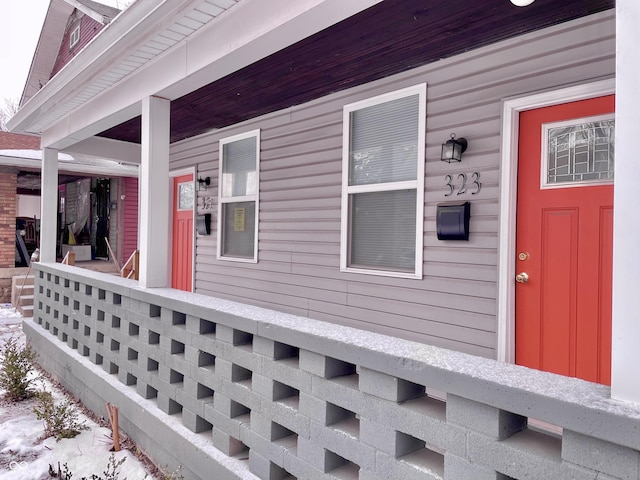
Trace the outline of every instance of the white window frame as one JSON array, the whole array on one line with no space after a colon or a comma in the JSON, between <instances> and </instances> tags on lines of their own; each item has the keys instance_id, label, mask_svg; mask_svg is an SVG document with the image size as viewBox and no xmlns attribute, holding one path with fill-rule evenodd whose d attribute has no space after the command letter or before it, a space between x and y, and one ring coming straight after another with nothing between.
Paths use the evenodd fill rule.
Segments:
<instances>
[{"instance_id":1,"label":"white window frame","mask_svg":"<svg viewBox=\"0 0 640 480\"><path fill-rule=\"evenodd\" d=\"M219 143L218 194L217 244L217 258L220 260L249 263L258 263L258 233L259 211L260 169L260 130L258 129L221 139ZM255 136L256 142L256 190L255 194L242 196L223 197L223 150L225 145L237 141L247 139ZM235 203L237 202L255 202L254 241L254 248L253 257L241 257L227 256L223 255L222 244L224 238L223 231L223 206L227 203Z\"/></svg>"},{"instance_id":2,"label":"white window frame","mask_svg":"<svg viewBox=\"0 0 640 480\"><path fill-rule=\"evenodd\" d=\"M80 25L78 25L71 31L70 38L69 49L71 49L80 42Z\"/></svg>"},{"instance_id":3,"label":"white window frame","mask_svg":"<svg viewBox=\"0 0 640 480\"><path fill-rule=\"evenodd\" d=\"M423 279L424 212L426 115L426 83L423 83L346 105L343 108L342 182L340 271L345 272L402 278ZM351 130L351 113L357 110L417 94L419 98L419 105L417 163L416 169L417 175L416 180L349 186ZM415 263L413 272L363 268L349 266L350 230L350 195L360 193L406 190L407 189L416 189L416 214Z\"/></svg>"}]
</instances>

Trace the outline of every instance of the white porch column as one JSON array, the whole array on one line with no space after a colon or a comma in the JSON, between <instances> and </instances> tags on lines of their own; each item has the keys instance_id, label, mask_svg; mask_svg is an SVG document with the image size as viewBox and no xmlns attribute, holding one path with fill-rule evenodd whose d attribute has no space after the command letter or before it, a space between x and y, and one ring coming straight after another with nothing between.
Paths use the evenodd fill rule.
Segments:
<instances>
[{"instance_id":1,"label":"white porch column","mask_svg":"<svg viewBox=\"0 0 640 480\"><path fill-rule=\"evenodd\" d=\"M40 262L56 263L57 225L58 185L58 150L44 147L42 155L41 182L41 205L40 238Z\"/></svg>"},{"instance_id":2,"label":"white porch column","mask_svg":"<svg viewBox=\"0 0 640 480\"><path fill-rule=\"evenodd\" d=\"M638 277L640 273L640 214L638 210L638 181L640 177L640 154L637 140L640 129L640 114L638 110L640 103L640 66L637 49L640 44L640 2L636 0L617 0L616 6L616 114L614 212L612 364L612 397L640 403L640 383L638 375L640 360L640 284Z\"/></svg>"},{"instance_id":3,"label":"white porch column","mask_svg":"<svg viewBox=\"0 0 640 480\"><path fill-rule=\"evenodd\" d=\"M139 223L140 267L139 283L144 287L166 287L168 283L168 264L170 253L168 248L170 203L169 194L169 125L170 101L159 97L148 97L142 100L142 154L140 172L140 219Z\"/></svg>"}]
</instances>

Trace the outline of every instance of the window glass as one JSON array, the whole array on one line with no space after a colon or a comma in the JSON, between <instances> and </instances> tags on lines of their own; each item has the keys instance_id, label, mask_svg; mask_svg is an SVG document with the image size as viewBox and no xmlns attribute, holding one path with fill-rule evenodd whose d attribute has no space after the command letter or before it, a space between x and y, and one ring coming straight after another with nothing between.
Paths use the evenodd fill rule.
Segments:
<instances>
[{"instance_id":1,"label":"window glass","mask_svg":"<svg viewBox=\"0 0 640 480\"><path fill-rule=\"evenodd\" d=\"M351 201L352 239L350 256L351 266L359 266L378 267L382 269L399 269L409 271L413 271L415 265L416 205L416 190L400 190L398 191L363 193L353 195Z\"/></svg>"},{"instance_id":2,"label":"window glass","mask_svg":"<svg viewBox=\"0 0 640 480\"><path fill-rule=\"evenodd\" d=\"M222 253L224 256L247 257L253 257L254 251L255 202L235 202L223 204L223 249Z\"/></svg>"},{"instance_id":3,"label":"window glass","mask_svg":"<svg viewBox=\"0 0 640 480\"><path fill-rule=\"evenodd\" d=\"M614 179L614 144L615 128L613 119L608 120L584 121L579 123L554 125L545 125L547 146L546 153L546 180L546 184L592 182L604 181L609 182Z\"/></svg>"},{"instance_id":4,"label":"window glass","mask_svg":"<svg viewBox=\"0 0 640 480\"><path fill-rule=\"evenodd\" d=\"M194 205L194 186L193 182L187 182L183 183L178 183L178 210L192 210Z\"/></svg>"},{"instance_id":5,"label":"window glass","mask_svg":"<svg viewBox=\"0 0 640 480\"><path fill-rule=\"evenodd\" d=\"M226 197L250 195L255 194L257 190L256 159L256 137L252 137L232 142L224 145L223 152L223 173L222 181L223 189L222 196Z\"/></svg>"},{"instance_id":6,"label":"window glass","mask_svg":"<svg viewBox=\"0 0 640 480\"><path fill-rule=\"evenodd\" d=\"M417 175L418 118L419 100L418 94L360 109L351 113L350 176L350 185L356 185L415 180Z\"/></svg>"}]
</instances>

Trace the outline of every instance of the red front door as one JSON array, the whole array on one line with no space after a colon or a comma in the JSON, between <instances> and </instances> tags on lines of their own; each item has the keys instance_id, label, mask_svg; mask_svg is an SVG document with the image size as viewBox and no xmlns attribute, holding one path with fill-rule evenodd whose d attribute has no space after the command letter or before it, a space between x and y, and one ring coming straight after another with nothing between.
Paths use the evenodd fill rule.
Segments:
<instances>
[{"instance_id":1,"label":"red front door","mask_svg":"<svg viewBox=\"0 0 640 480\"><path fill-rule=\"evenodd\" d=\"M172 288L188 291L192 291L192 277L194 229L193 224L193 210L195 198L195 191L193 179L193 175L190 174L174 178L173 223L172 250Z\"/></svg>"},{"instance_id":2,"label":"red front door","mask_svg":"<svg viewBox=\"0 0 640 480\"><path fill-rule=\"evenodd\" d=\"M607 96L522 112L520 116L517 213L516 270L516 363L534 368L606 384L610 384L612 258L613 178L613 126L614 96Z\"/></svg>"}]
</instances>

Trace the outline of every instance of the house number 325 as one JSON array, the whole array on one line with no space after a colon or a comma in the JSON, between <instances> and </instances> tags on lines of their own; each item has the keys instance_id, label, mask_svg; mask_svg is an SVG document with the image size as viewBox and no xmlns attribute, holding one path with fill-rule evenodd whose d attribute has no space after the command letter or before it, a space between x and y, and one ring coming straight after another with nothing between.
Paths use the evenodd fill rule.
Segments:
<instances>
[{"instance_id":1,"label":"house number 325","mask_svg":"<svg viewBox=\"0 0 640 480\"><path fill-rule=\"evenodd\" d=\"M456 181L454 182L452 175L445 175L445 184L449 189L448 193L445 193L444 196L451 196L455 191L457 196L467 193L467 184L468 178L465 173L461 173L456 176ZM481 191L480 172L473 172L471 176L470 188L475 189L470 193L473 195L477 194Z\"/></svg>"}]
</instances>

